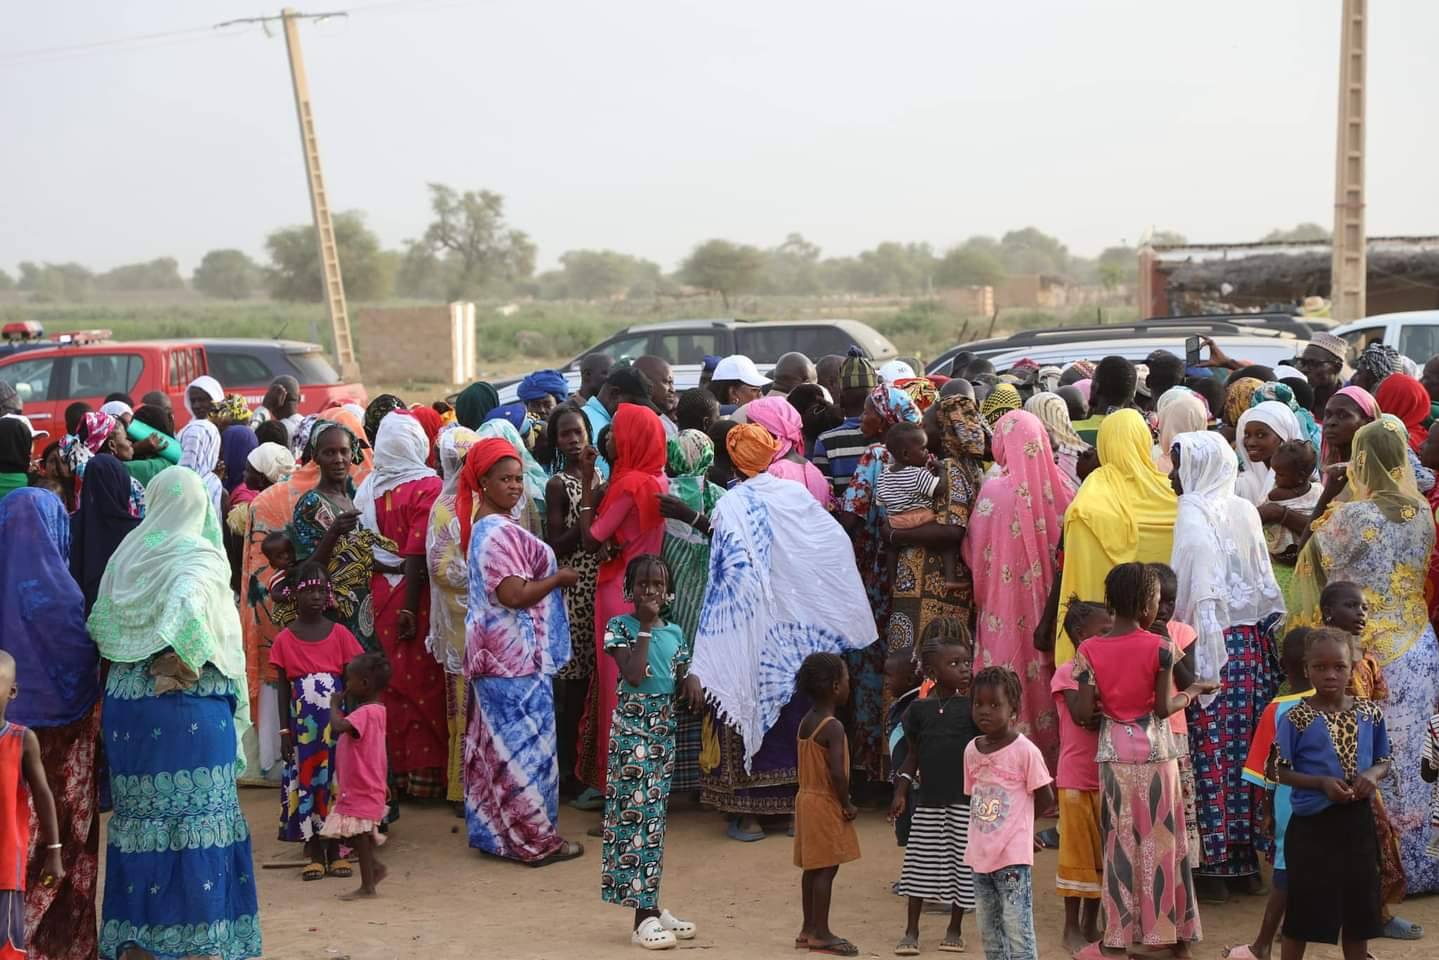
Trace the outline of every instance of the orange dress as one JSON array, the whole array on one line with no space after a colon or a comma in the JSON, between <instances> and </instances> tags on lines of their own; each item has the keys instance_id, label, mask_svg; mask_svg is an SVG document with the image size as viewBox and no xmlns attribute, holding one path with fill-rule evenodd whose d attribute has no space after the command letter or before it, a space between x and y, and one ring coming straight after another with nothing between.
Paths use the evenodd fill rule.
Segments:
<instances>
[{"instance_id":1,"label":"orange dress","mask_svg":"<svg viewBox=\"0 0 1439 960\"><path fill-rule=\"evenodd\" d=\"M809 737L798 737L798 791L795 803L795 831L794 864L804 870L823 869L858 859L860 855L857 833L853 822L845 819L842 807L836 797L829 769L828 751L813 738L826 724L839 722L835 717L830 717L818 724ZM850 753L846 736L844 755L847 766Z\"/></svg>"}]
</instances>

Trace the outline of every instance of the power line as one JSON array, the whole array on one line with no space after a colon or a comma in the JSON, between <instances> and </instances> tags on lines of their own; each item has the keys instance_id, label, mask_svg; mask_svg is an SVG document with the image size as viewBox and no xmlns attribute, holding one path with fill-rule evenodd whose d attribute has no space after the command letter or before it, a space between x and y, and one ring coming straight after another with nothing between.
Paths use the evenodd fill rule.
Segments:
<instances>
[{"instance_id":1,"label":"power line","mask_svg":"<svg viewBox=\"0 0 1439 960\"><path fill-rule=\"evenodd\" d=\"M102 40L83 44L45 48L0 55L0 66L59 58L65 56L154 44L164 41L198 37L202 35L213 35L214 27L196 27L190 28Z\"/></svg>"}]
</instances>

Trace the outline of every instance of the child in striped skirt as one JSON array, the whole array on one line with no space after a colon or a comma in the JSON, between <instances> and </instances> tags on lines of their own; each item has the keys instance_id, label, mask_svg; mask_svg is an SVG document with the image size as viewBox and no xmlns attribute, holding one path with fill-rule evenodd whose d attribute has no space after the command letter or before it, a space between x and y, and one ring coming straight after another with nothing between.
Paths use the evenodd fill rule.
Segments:
<instances>
[{"instance_id":1,"label":"child in striped skirt","mask_svg":"<svg viewBox=\"0 0 1439 960\"><path fill-rule=\"evenodd\" d=\"M976 906L972 872L964 862L970 816L968 798L963 791L963 755L970 741L977 735L968 694L972 671L973 649L969 632L963 621L940 617L925 628L919 647L924 673L935 685L926 698L916 700L904 715L903 726L908 753L896 777L891 817L900 816L913 792L912 819L897 893L908 898L908 927L895 949L896 956L919 955L919 920L925 899L951 906L951 920L939 950L957 953L965 949L961 926L964 910Z\"/></svg>"}]
</instances>

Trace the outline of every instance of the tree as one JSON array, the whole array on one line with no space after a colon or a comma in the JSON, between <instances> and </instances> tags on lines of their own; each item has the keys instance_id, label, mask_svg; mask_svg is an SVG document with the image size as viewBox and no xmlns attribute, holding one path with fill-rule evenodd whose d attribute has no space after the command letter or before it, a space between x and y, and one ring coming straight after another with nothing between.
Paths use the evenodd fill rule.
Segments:
<instances>
[{"instance_id":1,"label":"tree","mask_svg":"<svg viewBox=\"0 0 1439 960\"><path fill-rule=\"evenodd\" d=\"M1155 246L1182 246L1188 242L1185 234L1176 231L1164 230L1157 230L1152 232L1148 244Z\"/></svg>"},{"instance_id":2,"label":"tree","mask_svg":"<svg viewBox=\"0 0 1439 960\"><path fill-rule=\"evenodd\" d=\"M534 272L536 246L523 231L509 228L504 219L504 201L502 195L489 191L467 191L462 194L443 184L430 183L431 205L435 218L426 231L424 239L433 251L446 251L459 263L459 273L450 283L449 298L456 299L498 279L513 281L529 277Z\"/></svg>"},{"instance_id":3,"label":"tree","mask_svg":"<svg viewBox=\"0 0 1439 960\"><path fill-rule=\"evenodd\" d=\"M1121 245L1108 247L1100 253L1095 262L1095 272L1101 284L1107 289L1112 290L1124 283L1137 281L1138 273L1137 251L1131 247Z\"/></svg>"},{"instance_id":4,"label":"tree","mask_svg":"<svg viewBox=\"0 0 1439 960\"><path fill-rule=\"evenodd\" d=\"M1031 226L1005 233L1000 241L1000 257L1008 271L1015 274L1067 274L1069 270L1069 251L1059 240Z\"/></svg>"},{"instance_id":5,"label":"tree","mask_svg":"<svg viewBox=\"0 0 1439 960\"><path fill-rule=\"evenodd\" d=\"M265 239L272 266L266 272L266 281L271 296L278 300L324 302L324 286L316 231L312 225L279 228ZM350 299L358 301L382 299L388 294L378 238L365 224L363 212L347 211L333 216L333 228L345 291Z\"/></svg>"},{"instance_id":6,"label":"tree","mask_svg":"<svg viewBox=\"0 0 1439 960\"><path fill-rule=\"evenodd\" d=\"M763 286L766 292L777 294L806 295L820 292L822 285L820 266L821 249L798 233L790 233L780 245L765 251L766 260Z\"/></svg>"},{"instance_id":7,"label":"tree","mask_svg":"<svg viewBox=\"0 0 1439 960\"><path fill-rule=\"evenodd\" d=\"M0 291L7 291L14 288L15 282L9 273L0 268Z\"/></svg>"},{"instance_id":8,"label":"tree","mask_svg":"<svg viewBox=\"0 0 1439 960\"><path fill-rule=\"evenodd\" d=\"M564 296L586 300L612 298L631 295L640 296L653 296L659 283L661 271L659 266L651 261L608 250L577 250L567 252L560 257L561 269L558 280Z\"/></svg>"},{"instance_id":9,"label":"tree","mask_svg":"<svg viewBox=\"0 0 1439 960\"><path fill-rule=\"evenodd\" d=\"M730 295L754 290L765 264L764 253L754 246L740 245L721 239L712 239L696 246L680 267L679 275L682 282L720 295L727 311Z\"/></svg>"},{"instance_id":10,"label":"tree","mask_svg":"<svg viewBox=\"0 0 1439 960\"><path fill-rule=\"evenodd\" d=\"M1331 239L1330 231L1321 225L1311 222L1303 222L1290 229L1275 228L1261 238L1261 242L1290 242L1327 241Z\"/></svg>"},{"instance_id":11,"label":"tree","mask_svg":"<svg viewBox=\"0 0 1439 960\"><path fill-rule=\"evenodd\" d=\"M103 290L124 292L183 289L184 281L178 270L178 261L173 258L166 257L144 262L122 265L100 275L95 280L96 286Z\"/></svg>"},{"instance_id":12,"label":"tree","mask_svg":"<svg viewBox=\"0 0 1439 960\"><path fill-rule=\"evenodd\" d=\"M85 300L93 290L94 276L90 270L77 263L54 264L48 263L40 265L27 261L19 264L20 276L18 289L32 293L32 299L38 302L77 302Z\"/></svg>"},{"instance_id":13,"label":"tree","mask_svg":"<svg viewBox=\"0 0 1439 960\"><path fill-rule=\"evenodd\" d=\"M938 285L945 287L960 287L974 285L993 286L1002 282L1006 274L1005 267L994 251L983 242L974 245L973 241L951 248L940 261L935 272L935 279Z\"/></svg>"},{"instance_id":14,"label":"tree","mask_svg":"<svg viewBox=\"0 0 1439 960\"><path fill-rule=\"evenodd\" d=\"M249 297L260 280L260 269L250 257L238 249L219 249L207 252L193 274L192 283L194 289L212 298L238 300Z\"/></svg>"}]
</instances>

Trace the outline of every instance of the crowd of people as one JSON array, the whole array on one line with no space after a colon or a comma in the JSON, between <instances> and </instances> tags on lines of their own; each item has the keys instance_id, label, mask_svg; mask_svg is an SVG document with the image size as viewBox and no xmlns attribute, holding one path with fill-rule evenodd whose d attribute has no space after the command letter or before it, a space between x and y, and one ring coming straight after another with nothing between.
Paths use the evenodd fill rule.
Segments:
<instances>
[{"instance_id":1,"label":"crowd of people","mask_svg":"<svg viewBox=\"0 0 1439 960\"><path fill-rule=\"evenodd\" d=\"M678 392L665 359L583 357L577 392L552 369L525 376L510 405L485 381L435 404L386 395L301 416L299 384L277 378L257 410L207 375L186 387L182 430L164 393L71 407L53 444L0 383L0 721L0 955L56 959L260 956L261 924L241 780L278 785L277 836L303 850L303 881L359 876L348 900L376 896L387 874L380 850L409 802L452 803L471 848L537 868L586 856L585 841L559 832L559 802L599 812L598 889L604 901L632 910L631 942L662 950L698 932L660 900L670 795L694 794L736 843L789 833L801 878L799 950L852 957L859 949L831 929L829 905L839 866L861 858L854 822L862 807L887 808L905 857L893 889L909 904L896 955L918 955L926 902L950 909L940 951L962 951L969 910L988 958L1035 958L1033 851L1056 846L1065 948L1080 960L1157 950L1185 958L1202 936L1200 905L1267 893L1263 926L1228 958L1268 958L1279 934L1291 959L1309 942L1342 942L1358 958L1370 938L1424 935L1396 912L1406 894L1439 891L1439 656L1433 623L1439 619L1439 356L1421 370L1379 343L1351 358L1344 340L1317 333L1291 365L1269 369L1221 353L1195 368L1169 353L996 372L986 360L961 354L950 379L850 356L784 355L768 377L747 357L707 358L701 387ZM96 910L101 811L107 811L104 898Z\"/></svg>"}]
</instances>

